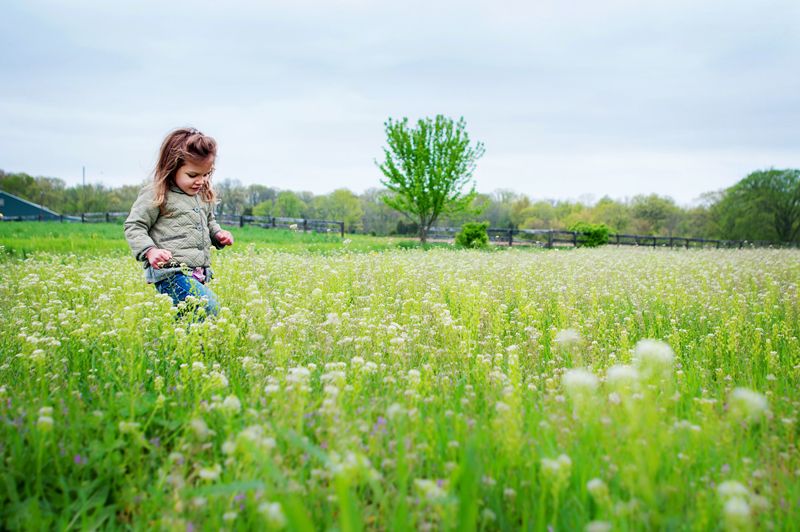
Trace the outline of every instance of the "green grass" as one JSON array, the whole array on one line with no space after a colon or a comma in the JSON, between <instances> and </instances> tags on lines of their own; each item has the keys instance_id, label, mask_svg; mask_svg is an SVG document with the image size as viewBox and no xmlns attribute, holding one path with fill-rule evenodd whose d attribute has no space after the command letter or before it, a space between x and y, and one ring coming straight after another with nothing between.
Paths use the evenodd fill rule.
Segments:
<instances>
[{"instance_id":1,"label":"green grass","mask_svg":"<svg viewBox=\"0 0 800 532\"><path fill-rule=\"evenodd\" d=\"M238 246L215 255L213 287L224 307L219 317L199 323L176 319L171 303L146 284L133 258L83 252L62 254L50 248L4 262L0 285L0 405L0 522L10 529L133 528L408 530L582 530L590 523L618 530L791 530L800 519L800 386L800 250L663 250L619 248L532 253L519 250L491 253L446 249L349 252L347 247L298 249L292 243L246 242L251 228L241 232Z\"/></svg>"},{"instance_id":2,"label":"green grass","mask_svg":"<svg viewBox=\"0 0 800 532\"><path fill-rule=\"evenodd\" d=\"M63 253L123 254L128 252L121 224L107 223L88 224L49 222L0 222L0 256L23 258L40 252ZM266 229L254 226L228 228L234 233L236 248L252 245L258 248L278 249L288 252L304 252L329 253L344 250L364 252L389 250L399 248L412 249L421 247L413 238L395 237L377 237L361 235L345 235L344 239L337 233L317 233L276 229ZM426 248L449 247L449 244L436 243L430 244Z\"/></svg>"}]
</instances>

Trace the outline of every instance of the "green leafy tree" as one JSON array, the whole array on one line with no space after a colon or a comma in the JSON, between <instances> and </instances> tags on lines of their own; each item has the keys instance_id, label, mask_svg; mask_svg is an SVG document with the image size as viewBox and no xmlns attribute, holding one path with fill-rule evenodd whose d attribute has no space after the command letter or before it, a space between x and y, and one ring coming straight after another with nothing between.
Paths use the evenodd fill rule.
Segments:
<instances>
[{"instance_id":1,"label":"green leafy tree","mask_svg":"<svg viewBox=\"0 0 800 532\"><path fill-rule=\"evenodd\" d=\"M386 179L380 181L393 193L383 198L386 204L402 213L419 226L418 233L421 242L425 243L430 229L440 216L461 212L469 208L476 194L472 177L477 161L484 153L483 143L471 144L463 117L456 121L438 114L434 119L427 118L418 120L416 127L410 127L407 117L397 121L389 118L385 125L388 148L384 148L384 163L378 165ZM471 184L468 192L463 190Z\"/></svg>"},{"instance_id":2,"label":"green leafy tree","mask_svg":"<svg viewBox=\"0 0 800 532\"><path fill-rule=\"evenodd\" d=\"M274 208L274 204L272 200L265 200L256 204L252 209L252 216L271 216Z\"/></svg>"},{"instance_id":3,"label":"green leafy tree","mask_svg":"<svg viewBox=\"0 0 800 532\"><path fill-rule=\"evenodd\" d=\"M660 235L672 236L680 220L680 209L671 198L658 196L656 193L648 195L639 195L634 197L631 203L631 208L634 218L633 225L634 231L641 234Z\"/></svg>"},{"instance_id":4,"label":"green leafy tree","mask_svg":"<svg viewBox=\"0 0 800 532\"><path fill-rule=\"evenodd\" d=\"M726 238L760 240L775 240L790 242L800 240L800 169L770 170L755 171L725 191L721 200L713 208Z\"/></svg>"},{"instance_id":5,"label":"green leafy tree","mask_svg":"<svg viewBox=\"0 0 800 532\"><path fill-rule=\"evenodd\" d=\"M324 197L323 206L324 210L320 213L324 219L335 220L344 222L346 231L352 233L362 229L362 217L364 213L358 197L348 189L338 189Z\"/></svg>"},{"instance_id":6,"label":"green leafy tree","mask_svg":"<svg viewBox=\"0 0 800 532\"><path fill-rule=\"evenodd\" d=\"M303 217L307 207L306 203L295 193L291 191L281 191L277 196L274 204L273 215L279 217L299 218Z\"/></svg>"},{"instance_id":7,"label":"green leafy tree","mask_svg":"<svg viewBox=\"0 0 800 532\"><path fill-rule=\"evenodd\" d=\"M628 229L631 223L631 215L630 208L625 204L605 196L599 200L592 210L592 218L595 223L599 223L607 225L613 233L625 233Z\"/></svg>"}]
</instances>

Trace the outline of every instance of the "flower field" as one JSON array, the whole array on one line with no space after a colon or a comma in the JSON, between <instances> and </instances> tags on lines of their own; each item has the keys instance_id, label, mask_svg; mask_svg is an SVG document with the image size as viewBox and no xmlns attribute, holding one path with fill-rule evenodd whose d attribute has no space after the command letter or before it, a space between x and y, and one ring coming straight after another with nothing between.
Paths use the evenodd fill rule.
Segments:
<instances>
[{"instance_id":1,"label":"flower field","mask_svg":"<svg viewBox=\"0 0 800 532\"><path fill-rule=\"evenodd\" d=\"M138 263L120 255L45 253L4 261L0 285L0 529L160 528L180 530L310 529L369 530L710 530L793 529L800 520L800 389L799 251L606 249L539 252L511 250L492 253L436 249L371 252L287 253L249 244L215 254L213 286L224 308L217 319L177 318L168 298L144 283Z\"/></svg>"}]
</instances>

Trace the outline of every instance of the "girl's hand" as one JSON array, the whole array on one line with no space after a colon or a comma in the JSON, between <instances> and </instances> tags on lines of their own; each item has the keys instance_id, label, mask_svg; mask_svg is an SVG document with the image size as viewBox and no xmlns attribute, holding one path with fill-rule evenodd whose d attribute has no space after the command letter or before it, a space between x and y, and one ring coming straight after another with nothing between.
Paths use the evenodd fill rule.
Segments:
<instances>
[{"instance_id":1,"label":"girl's hand","mask_svg":"<svg viewBox=\"0 0 800 532\"><path fill-rule=\"evenodd\" d=\"M222 230L216 233L215 237L218 242L224 246L231 245L233 244L234 240L233 236L230 232L225 230Z\"/></svg>"},{"instance_id":2,"label":"girl's hand","mask_svg":"<svg viewBox=\"0 0 800 532\"><path fill-rule=\"evenodd\" d=\"M172 254L169 250L153 247L147 251L145 255L150 265L155 269L159 269L161 266L172 258Z\"/></svg>"}]
</instances>

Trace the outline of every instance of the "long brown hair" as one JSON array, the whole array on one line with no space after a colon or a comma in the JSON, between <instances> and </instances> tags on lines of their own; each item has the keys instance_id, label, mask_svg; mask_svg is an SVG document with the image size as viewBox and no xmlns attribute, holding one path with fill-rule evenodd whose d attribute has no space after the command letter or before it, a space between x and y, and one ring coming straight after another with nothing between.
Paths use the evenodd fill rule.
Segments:
<instances>
[{"instance_id":1,"label":"long brown hair","mask_svg":"<svg viewBox=\"0 0 800 532\"><path fill-rule=\"evenodd\" d=\"M167 135L160 148L158 160L154 172L155 203L159 208L161 214L165 214L166 195L170 186L174 185L177 172L187 161L196 164L202 164L210 158L215 158L217 153L217 143L212 137L208 136L193 128L180 128L174 130ZM213 189L209 178L199 193L204 201L213 204L216 199L216 195Z\"/></svg>"}]
</instances>

